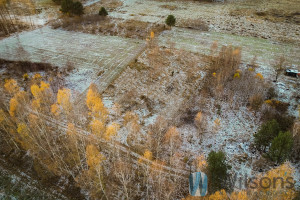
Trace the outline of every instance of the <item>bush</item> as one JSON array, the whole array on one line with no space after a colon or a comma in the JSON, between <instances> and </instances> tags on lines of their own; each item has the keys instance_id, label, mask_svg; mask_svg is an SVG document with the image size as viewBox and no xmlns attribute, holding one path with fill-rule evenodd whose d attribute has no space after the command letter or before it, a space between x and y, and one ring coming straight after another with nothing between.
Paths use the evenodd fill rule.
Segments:
<instances>
[{"instance_id":1,"label":"bush","mask_svg":"<svg viewBox=\"0 0 300 200\"><path fill-rule=\"evenodd\" d=\"M74 2L71 0L63 0L61 4L61 11L64 13L79 15L82 15L83 13L83 6L80 2L76 1L78 2Z\"/></svg>"},{"instance_id":2,"label":"bush","mask_svg":"<svg viewBox=\"0 0 300 200\"><path fill-rule=\"evenodd\" d=\"M255 94L254 96L250 97L249 102L250 100L250 106L253 110L258 111L261 107L264 101L263 102L263 98L261 94Z\"/></svg>"},{"instance_id":3,"label":"bush","mask_svg":"<svg viewBox=\"0 0 300 200\"><path fill-rule=\"evenodd\" d=\"M272 99L277 97L277 94L274 88L272 87L270 87L267 92L267 96L266 94L267 98L268 99Z\"/></svg>"},{"instance_id":4,"label":"bush","mask_svg":"<svg viewBox=\"0 0 300 200\"><path fill-rule=\"evenodd\" d=\"M71 0L63 0L61 4L61 9L60 10L64 13L70 13L71 9L72 9L73 1Z\"/></svg>"},{"instance_id":5,"label":"bush","mask_svg":"<svg viewBox=\"0 0 300 200\"><path fill-rule=\"evenodd\" d=\"M280 129L279 125L277 121L273 119L273 120L267 122L263 124L258 132L259 133L254 134L254 142L257 149L261 150L265 150L266 147L269 146L270 142L277 136L280 130Z\"/></svg>"},{"instance_id":6,"label":"bush","mask_svg":"<svg viewBox=\"0 0 300 200\"><path fill-rule=\"evenodd\" d=\"M275 111L277 111L282 114L285 114L287 111L290 104L288 103L283 102L278 100L273 99L269 100L271 99L267 100L266 99L265 103L271 106L277 110Z\"/></svg>"},{"instance_id":7,"label":"bush","mask_svg":"<svg viewBox=\"0 0 300 200\"><path fill-rule=\"evenodd\" d=\"M173 15L169 15L166 20L165 23L169 26L174 26L176 22L176 20L174 16Z\"/></svg>"},{"instance_id":8,"label":"bush","mask_svg":"<svg viewBox=\"0 0 300 200\"><path fill-rule=\"evenodd\" d=\"M208 171L209 189L210 192L213 193L219 190L224 189L229 189L228 186L229 177L228 170L232 167L226 163L226 160L225 153L221 151L217 152L211 151L208 156L207 163L208 161L208 168L207 166Z\"/></svg>"},{"instance_id":9,"label":"bush","mask_svg":"<svg viewBox=\"0 0 300 200\"><path fill-rule=\"evenodd\" d=\"M269 108L265 109L267 110L263 110L262 115L262 120L266 121L270 121L270 120L274 119L278 122L280 130L285 132L286 131L291 130L292 127L295 119L295 117L278 113L273 107Z\"/></svg>"},{"instance_id":10,"label":"bush","mask_svg":"<svg viewBox=\"0 0 300 200\"><path fill-rule=\"evenodd\" d=\"M290 132L280 132L278 136L273 139L268 155L272 161L274 161L280 164L290 157L292 149L293 144L293 140L292 136Z\"/></svg>"},{"instance_id":11,"label":"bush","mask_svg":"<svg viewBox=\"0 0 300 200\"><path fill-rule=\"evenodd\" d=\"M108 14L108 13L104 7L101 7L100 11L99 9L99 15L102 16L107 16Z\"/></svg>"},{"instance_id":12,"label":"bush","mask_svg":"<svg viewBox=\"0 0 300 200\"><path fill-rule=\"evenodd\" d=\"M76 15L82 15L83 13L83 6L81 2L77 1L78 2L74 2L72 7L71 12L72 13Z\"/></svg>"}]
</instances>

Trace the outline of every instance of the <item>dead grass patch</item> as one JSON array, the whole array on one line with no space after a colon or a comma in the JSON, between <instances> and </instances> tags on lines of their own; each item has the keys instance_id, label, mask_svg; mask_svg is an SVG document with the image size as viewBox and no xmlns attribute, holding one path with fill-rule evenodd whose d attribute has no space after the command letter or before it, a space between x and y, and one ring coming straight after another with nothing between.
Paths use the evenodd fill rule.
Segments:
<instances>
[{"instance_id":1,"label":"dead grass patch","mask_svg":"<svg viewBox=\"0 0 300 200\"><path fill-rule=\"evenodd\" d=\"M98 15L86 15L82 17L66 18L59 21L52 23L52 28L57 28L61 27L67 30L72 31L76 31L93 34L100 34L118 36L126 37L127 38L144 39L150 36L150 31L154 31L156 35L165 30L165 26L160 24L156 24L152 23L139 21L131 19L130 20L126 20L108 17L102 17Z\"/></svg>"},{"instance_id":2,"label":"dead grass patch","mask_svg":"<svg viewBox=\"0 0 300 200\"><path fill-rule=\"evenodd\" d=\"M209 29L208 25L203 21L200 19L179 19L177 25L180 27L195 29L197 30L208 31Z\"/></svg>"},{"instance_id":3,"label":"dead grass patch","mask_svg":"<svg viewBox=\"0 0 300 200\"><path fill-rule=\"evenodd\" d=\"M175 10L179 8L175 5L171 5L165 4L167 5L162 5L159 7L170 10Z\"/></svg>"},{"instance_id":4,"label":"dead grass patch","mask_svg":"<svg viewBox=\"0 0 300 200\"><path fill-rule=\"evenodd\" d=\"M114 11L115 10L123 5L123 2L119 0L102 0L99 2L85 7L85 13L90 14L94 14L99 12L99 10L101 7L105 7L108 12Z\"/></svg>"}]
</instances>

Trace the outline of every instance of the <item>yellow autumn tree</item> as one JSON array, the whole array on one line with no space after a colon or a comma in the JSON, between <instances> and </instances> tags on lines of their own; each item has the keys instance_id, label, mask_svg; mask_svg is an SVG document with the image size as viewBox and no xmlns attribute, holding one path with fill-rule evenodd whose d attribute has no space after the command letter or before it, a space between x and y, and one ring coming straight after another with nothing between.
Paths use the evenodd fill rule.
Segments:
<instances>
[{"instance_id":1,"label":"yellow autumn tree","mask_svg":"<svg viewBox=\"0 0 300 200\"><path fill-rule=\"evenodd\" d=\"M23 149L27 150L31 148L32 142L29 136L29 130L26 124L24 123L19 123L17 129L18 137L15 137L15 139L18 143L19 142Z\"/></svg>"},{"instance_id":2,"label":"yellow autumn tree","mask_svg":"<svg viewBox=\"0 0 300 200\"><path fill-rule=\"evenodd\" d=\"M10 98L10 107L9 112L11 117L15 117L17 109L17 108L19 105L19 104L16 98L12 98L11 100Z\"/></svg>"},{"instance_id":3,"label":"yellow autumn tree","mask_svg":"<svg viewBox=\"0 0 300 200\"><path fill-rule=\"evenodd\" d=\"M32 102L31 106L33 109L34 110L38 111L39 110L41 106L40 99L34 99Z\"/></svg>"},{"instance_id":4,"label":"yellow autumn tree","mask_svg":"<svg viewBox=\"0 0 300 200\"><path fill-rule=\"evenodd\" d=\"M202 112L198 112L196 115L194 120L195 124L197 127L198 128L200 129L202 124L203 118Z\"/></svg>"},{"instance_id":5,"label":"yellow autumn tree","mask_svg":"<svg viewBox=\"0 0 300 200\"><path fill-rule=\"evenodd\" d=\"M34 97L34 101L33 99L32 104L33 109L41 108L41 104L46 105L49 103L52 93L50 89L50 84L47 83L43 81L41 81L40 84L40 86L36 84L33 84L31 87L31 92ZM37 107L38 106L40 107Z\"/></svg>"},{"instance_id":6,"label":"yellow autumn tree","mask_svg":"<svg viewBox=\"0 0 300 200\"><path fill-rule=\"evenodd\" d=\"M105 123L107 118L108 112L103 103L100 95L97 90L96 86L93 83L89 88L87 93L86 102L87 106L91 112L90 114L94 117L99 119Z\"/></svg>"},{"instance_id":7,"label":"yellow autumn tree","mask_svg":"<svg viewBox=\"0 0 300 200\"><path fill-rule=\"evenodd\" d=\"M170 156L172 157L175 151L180 147L182 140L179 132L175 126L173 126L169 128L165 135L165 143L168 144L170 152Z\"/></svg>"},{"instance_id":8,"label":"yellow autumn tree","mask_svg":"<svg viewBox=\"0 0 300 200\"><path fill-rule=\"evenodd\" d=\"M51 106L51 113L55 116L59 116L60 112L60 106L59 108L58 104L54 104L52 105Z\"/></svg>"},{"instance_id":9,"label":"yellow autumn tree","mask_svg":"<svg viewBox=\"0 0 300 200\"><path fill-rule=\"evenodd\" d=\"M114 136L116 135L119 129L119 125L116 123L112 123L112 124L107 126L104 137L105 140L109 140Z\"/></svg>"},{"instance_id":10,"label":"yellow autumn tree","mask_svg":"<svg viewBox=\"0 0 300 200\"><path fill-rule=\"evenodd\" d=\"M151 160L152 160L153 156L152 152L148 150L145 150L144 155L143 154L142 158L139 159L139 163L142 163L144 159Z\"/></svg>"},{"instance_id":11,"label":"yellow autumn tree","mask_svg":"<svg viewBox=\"0 0 300 200\"><path fill-rule=\"evenodd\" d=\"M5 119L5 114L3 110L1 108L0 110L0 125Z\"/></svg>"},{"instance_id":12,"label":"yellow autumn tree","mask_svg":"<svg viewBox=\"0 0 300 200\"><path fill-rule=\"evenodd\" d=\"M97 147L91 144L92 145L87 145L86 150L86 155L87 163L90 168L94 168L100 164L104 159L105 161L105 157L98 151Z\"/></svg>"},{"instance_id":13,"label":"yellow autumn tree","mask_svg":"<svg viewBox=\"0 0 300 200\"><path fill-rule=\"evenodd\" d=\"M5 90L10 94L14 94L18 92L20 89L17 83L14 79L8 79L10 80L6 80L4 86Z\"/></svg>"},{"instance_id":14,"label":"yellow autumn tree","mask_svg":"<svg viewBox=\"0 0 300 200\"><path fill-rule=\"evenodd\" d=\"M103 122L97 119L94 119L91 123L90 125L92 133L95 135L100 136L102 137L105 132L105 126Z\"/></svg>"},{"instance_id":15,"label":"yellow autumn tree","mask_svg":"<svg viewBox=\"0 0 300 200\"><path fill-rule=\"evenodd\" d=\"M10 116L15 117L18 111L22 108L24 108L24 106L27 100L27 97L26 92L22 91L20 91L16 93L13 97L13 98L10 99L10 105L9 112Z\"/></svg>"},{"instance_id":16,"label":"yellow autumn tree","mask_svg":"<svg viewBox=\"0 0 300 200\"><path fill-rule=\"evenodd\" d=\"M71 111L72 107L70 100L71 96L71 90L66 88L65 88L58 90L57 97L57 104L61 106L64 111L68 113L69 112Z\"/></svg>"}]
</instances>

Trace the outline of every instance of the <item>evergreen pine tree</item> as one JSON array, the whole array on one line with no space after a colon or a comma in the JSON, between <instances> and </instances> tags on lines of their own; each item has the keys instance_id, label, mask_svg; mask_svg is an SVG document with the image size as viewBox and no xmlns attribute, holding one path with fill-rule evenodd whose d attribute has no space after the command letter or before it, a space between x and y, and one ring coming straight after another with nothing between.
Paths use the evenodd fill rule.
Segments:
<instances>
[{"instance_id":1,"label":"evergreen pine tree","mask_svg":"<svg viewBox=\"0 0 300 200\"><path fill-rule=\"evenodd\" d=\"M173 15L169 15L166 20L165 23L169 26L174 26L176 22L176 20L174 16Z\"/></svg>"},{"instance_id":2,"label":"evergreen pine tree","mask_svg":"<svg viewBox=\"0 0 300 200\"><path fill-rule=\"evenodd\" d=\"M282 163L283 162L290 157L292 149L293 143L293 139L291 133L287 131L288 132L280 132L278 136L274 138L271 145L270 150L268 154L271 159L272 160L278 163Z\"/></svg>"},{"instance_id":3,"label":"evergreen pine tree","mask_svg":"<svg viewBox=\"0 0 300 200\"><path fill-rule=\"evenodd\" d=\"M108 13L104 7L101 7L100 11L99 9L99 15L102 16L107 16L108 14Z\"/></svg>"},{"instance_id":4,"label":"evergreen pine tree","mask_svg":"<svg viewBox=\"0 0 300 200\"><path fill-rule=\"evenodd\" d=\"M280 130L280 129L279 125L277 121L273 119L273 120L267 122L263 124L258 132L259 133L254 134L254 138L255 146L260 150L265 150L266 147L270 145L270 143L278 134Z\"/></svg>"},{"instance_id":5,"label":"evergreen pine tree","mask_svg":"<svg viewBox=\"0 0 300 200\"><path fill-rule=\"evenodd\" d=\"M228 170L232 167L226 163L226 160L225 153L221 151L217 152L213 151L211 151L208 156L207 162L208 164L208 168L207 166L208 171L209 191L212 193L222 189L230 189L229 186L228 181L229 183L229 177Z\"/></svg>"}]
</instances>

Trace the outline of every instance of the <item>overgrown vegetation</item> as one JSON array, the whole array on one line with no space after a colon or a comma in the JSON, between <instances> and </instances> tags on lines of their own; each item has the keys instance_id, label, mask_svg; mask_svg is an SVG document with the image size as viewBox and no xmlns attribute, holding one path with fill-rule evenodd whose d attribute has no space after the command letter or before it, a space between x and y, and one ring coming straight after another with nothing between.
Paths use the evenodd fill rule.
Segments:
<instances>
[{"instance_id":1,"label":"overgrown vegetation","mask_svg":"<svg viewBox=\"0 0 300 200\"><path fill-rule=\"evenodd\" d=\"M61 3L61 10L62 12L67 14L82 15L83 13L83 6L79 1L73 2L73 0L62 0Z\"/></svg>"}]
</instances>

